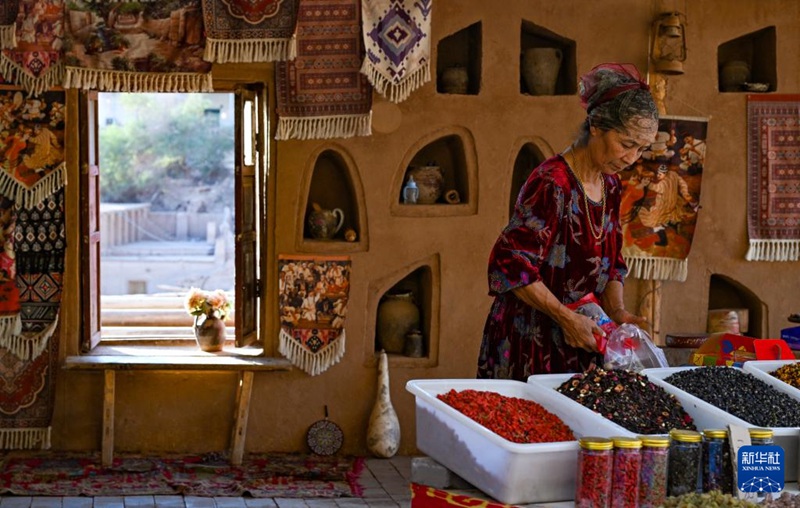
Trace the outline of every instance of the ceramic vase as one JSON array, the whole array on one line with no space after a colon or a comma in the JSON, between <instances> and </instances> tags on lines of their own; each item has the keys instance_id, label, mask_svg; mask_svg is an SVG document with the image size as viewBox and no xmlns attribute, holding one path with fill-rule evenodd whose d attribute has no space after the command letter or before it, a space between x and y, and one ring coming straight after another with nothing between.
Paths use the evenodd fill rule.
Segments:
<instances>
[{"instance_id":1,"label":"ceramic vase","mask_svg":"<svg viewBox=\"0 0 800 508\"><path fill-rule=\"evenodd\" d=\"M467 94L469 81L467 68L463 66L452 66L443 71L441 78L442 91L448 94Z\"/></svg>"},{"instance_id":2,"label":"ceramic vase","mask_svg":"<svg viewBox=\"0 0 800 508\"><path fill-rule=\"evenodd\" d=\"M194 332L197 344L202 351L211 352L217 352L222 350L226 339L226 328L224 320L214 317L206 317L205 315L195 316L194 327Z\"/></svg>"},{"instance_id":3,"label":"ceramic vase","mask_svg":"<svg viewBox=\"0 0 800 508\"><path fill-rule=\"evenodd\" d=\"M413 300L413 293L409 292L391 293L385 295L378 308L377 315L377 340L380 349L393 354L403 354L407 334L411 331L419 328L420 320L420 312Z\"/></svg>"},{"instance_id":4,"label":"ceramic vase","mask_svg":"<svg viewBox=\"0 0 800 508\"><path fill-rule=\"evenodd\" d=\"M332 239L342 227L344 223L344 214L342 210L337 208L331 210L323 209L315 203L312 210L308 215L307 222L309 231L314 239L328 240Z\"/></svg>"},{"instance_id":5,"label":"ceramic vase","mask_svg":"<svg viewBox=\"0 0 800 508\"><path fill-rule=\"evenodd\" d=\"M534 95L554 95L563 55L562 51L557 48L529 48L523 52L521 64L521 70L524 82L529 92Z\"/></svg>"},{"instance_id":6,"label":"ceramic vase","mask_svg":"<svg viewBox=\"0 0 800 508\"><path fill-rule=\"evenodd\" d=\"M401 435L399 420L391 402L388 365L388 358L385 351L381 351L378 366L378 382L376 399L370 416L367 433L367 447L370 452L377 457L384 458L391 458L398 452Z\"/></svg>"},{"instance_id":7,"label":"ceramic vase","mask_svg":"<svg viewBox=\"0 0 800 508\"><path fill-rule=\"evenodd\" d=\"M719 80L721 90L727 92L741 91L743 85L750 77L750 68L747 62L740 60L727 61L720 69Z\"/></svg>"},{"instance_id":8,"label":"ceramic vase","mask_svg":"<svg viewBox=\"0 0 800 508\"><path fill-rule=\"evenodd\" d=\"M417 200L417 204L432 204L436 203L443 193L444 185L444 176L443 169L437 165L427 165L423 166L413 166L409 169L408 175L412 177L416 183L419 191Z\"/></svg>"}]
</instances>

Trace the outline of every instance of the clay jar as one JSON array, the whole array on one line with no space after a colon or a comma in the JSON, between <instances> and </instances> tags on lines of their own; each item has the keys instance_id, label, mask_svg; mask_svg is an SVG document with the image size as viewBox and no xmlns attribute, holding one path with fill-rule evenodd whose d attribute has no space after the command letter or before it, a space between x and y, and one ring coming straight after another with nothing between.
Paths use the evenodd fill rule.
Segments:
<instances>
[{"instance_id":1,"label":"clay jar","mask_svg":"<svg viewBox=\"0 0 800 508\"><path fill-rule=\"evenodd\" d=\"M386 294L378 307L377 316L377 334L378 346L388 353L403 354L407 333L419 329L420 321L420 312L413 300L413 292L398 292Z\"/></svg>"},{"instance_id":2,"label":"clay jar","mask_svg":"<svg viewBox=\"0 0 800 508\"><path fill-rule=\"evenodd\" d=\"M222 350L226 339L226 327L224 321L215 317L206 317L201 315L195 317L194 326L194 331L197 344L202 351L209 352L217 352Z\"/></svg>"},{"instance_id":3,"label":"clay jar","mask_svg":"<svg viewBox=\"0 0 800 508\"><path fill-rule=\"evenodd\" d=\"M463 66L453 66L444 70L441 77L441 83L443 92L450 94L467 94L469 80L467 68Z\"/></svg>"},{"instance_id":4,"label":"clay jar","mask_svg":"<svg viewBox=\"0 0 800 508\"><path fill-rule=\"evenodd\" d=\"M521 66L521 70L524 82L529 92L534 95L554 95L563 55L562 51L557 48L530 48L523 51Z\"/></svg>"},{"instance_id":5,"label":"clay jar","mask_svg":"<svg viewBox=\"0 0 800 508\"><path fill-rule=\"evenodd\" d=\"M750 68L747 62L740 60L734 60L726 62L720 69L719 80L721 91L730 92L741 91L743 85L750 77Z\"/></svg>"},{"instance_id":6,"label":"clay jar","mask_svg":"<svg viewBox=\"0 0 800 508\"><path fill-rule=\"evenodd\" d=\"M342 227L344 222L344 214L342 210L337 208L331 210L323 209L317 204L313 202L312 209L308 214L307 223L309 231L313 238L325 240L332 239Z\"/></svg>"},{"instance_id":7,"label":"clay jar","mask_svg":"<svg viewBox=\"0 0 800 508\"><path fill-rule=\"evenodd\" d=\"M419 190L419 195L417 200L417 204L434 204L442 196L444 187L444 174L442 168L437 165L427 165L423 166L410 166L408 175L413 177Z\"/></svg>"}]
</instances>

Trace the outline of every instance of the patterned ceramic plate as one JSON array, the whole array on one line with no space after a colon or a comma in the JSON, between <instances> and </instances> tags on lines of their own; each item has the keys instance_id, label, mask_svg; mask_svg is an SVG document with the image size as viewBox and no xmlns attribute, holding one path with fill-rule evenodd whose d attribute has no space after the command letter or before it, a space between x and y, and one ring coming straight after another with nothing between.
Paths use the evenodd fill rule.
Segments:
<instances>
[{"instance_id":1,"label":"patterned ceramic plate","mask_svg":"<svg viewBox=\"0 0 800 508\"><path fill-rule=\"evenodd\" d=\"M335 454L341 449L343 442L343 433L340 427L335 423L327 419L317 421L307 430L307 442L312 452L318 455L326 456Z\"/></svg>"}]
</instances>

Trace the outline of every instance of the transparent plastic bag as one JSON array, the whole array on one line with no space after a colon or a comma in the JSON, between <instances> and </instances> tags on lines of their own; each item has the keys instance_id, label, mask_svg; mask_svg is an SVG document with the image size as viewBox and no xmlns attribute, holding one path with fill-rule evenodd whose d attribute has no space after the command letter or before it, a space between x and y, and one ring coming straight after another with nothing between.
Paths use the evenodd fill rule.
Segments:
<instances>
[{"instance_id":1,"label":"transparent plastic bag","mask_svg":"<svg viewBox=\"0 0 800 508\"><path fill-rule=\"evenodd\" d=\"M646 368L670 367L662 350L654 344L646 332L634 324L626 323L621 325L608 336L604 358L604 368L609 369L624 369L638 372Z\"/></svg>"}]
</instances>

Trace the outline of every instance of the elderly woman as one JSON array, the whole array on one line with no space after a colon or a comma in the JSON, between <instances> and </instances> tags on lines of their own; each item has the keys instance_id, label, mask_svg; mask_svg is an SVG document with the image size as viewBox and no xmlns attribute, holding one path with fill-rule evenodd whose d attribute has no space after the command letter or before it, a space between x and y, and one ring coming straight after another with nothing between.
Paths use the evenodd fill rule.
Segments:
<instances>
[{"instance_id":1,"label":"elderly woman","mask_svg":"<svg viewBox=\"0 0 800 508\"><path fill-rule=\"evenodd\" d=\"M606 334L594 320L567 307L590 293L597 297L607 315L616 323L644 323L644 319L626 311L623 300L623 281L628 271L621 254L622 241L619 209L622 188L618 174L636 161L647 146L654 141L658 128L658 113L653 97L634 66L629 64L600 64L580 79L580 98L587 115L575 140L565 150L536 167L520 191L513 215L492 249L488 267L489 289L494 301L486 321L478 361L478 377L524 380L531 374L581 372L594 364L603 365L596 338Z\"/></svg>"}]
</instances>

